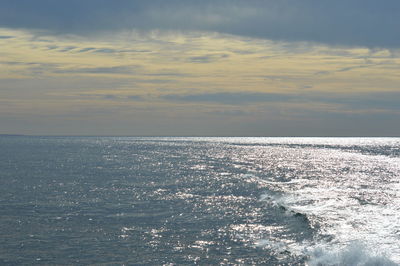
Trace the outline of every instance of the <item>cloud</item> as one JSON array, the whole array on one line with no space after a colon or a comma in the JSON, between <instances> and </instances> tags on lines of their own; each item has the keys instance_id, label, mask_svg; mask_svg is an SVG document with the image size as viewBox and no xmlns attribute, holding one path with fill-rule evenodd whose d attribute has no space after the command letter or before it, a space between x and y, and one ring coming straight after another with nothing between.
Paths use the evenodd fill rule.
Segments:
<instances>
[{"instance_id":1,"label":"cloud","mask_svg":"<svg viewBox=\"0 0 400 266\"><path fill-rule=\"evenodd\" d=\"M55 45L51 45L47 46L47 49L50 50L54 50L59 48L59 46Z\"/></svg>"},{"instance_id":2,"label":"cloud","mask_svg":"<svg viewBox=\"0 0 400 266\"><path fill-rule=\"evenodd\" d=\"M199 56L189 57L187 61L189 62L196 63L209 63L214 62L220 59L229 57L229 55L227 54L211 54L209 55L205 55Z\"/></svg>"},{"instance_id":3,"label":"cloud","mask_svg":"<svg viewBox=\"0 0 400 266\"><path fill-rule=\"evenodd\" d=\"M284 93L241 92L230 92L210 93L188 94L184 95L178 94L170 94L161 96L164 100L191 103L213 103L239 106L240 105L259 103L277 103L294 104L298 103L314 105L317 104L324 104L333 105L338 107L342 107L342 109L338 108L338 111L355 111L364 110L373 112L378 111L400 111L400 106L398 102L400 98L400 92L360 93L356 94L354 93L340 94L316 92L308 91L310 92L288 94Z\"/></svg>"},{"instance_id":4,"label":"cloud","mask_svg":"<svg viewBox=\"0 0 400 266\"><path fill-rule=\"evenodd\" d=\"M32 74L36 75L40 75L47 72L54 72L54 70L59 68L62 64L52 63L32 62L11 61L0 61L0 65L15 66L22 66ZM21 70L17 70L18 73L22 73Z\"/></svg>"},{"instance_id":5,"label":"cloud","mask_svg":"<svg viewBox=\"0 0 400 266\"><path fill-rule=\"evenodd\" d=\"M83 53L95 50L97 48L90 47L86 47L88 48L83 48L76 52L80 53Z\"/></svg>"},{"instance_id":6,"label":"cloud","mask_svg":"<svg viewBox=\"0 0 400 266\"><path fill-rule=\"evenodd\" d=\"M0 39L9 39L16 38L14 36L0 36Z\"/></svg>"},{"instance_id":7,"label":"cloud","mask_svg":"<svg viewBox=\"0 0 400 266\"><path fill-rule=\"evenodd\" d=\"M55 1L47 0L3 0L0 4L0 27L36 29L45 30L60 34L75 34L84 35L106 31L112 31L128 29L147 30L159 29L164 30L188 30L217 32L275 40L292 41L307 41L339 45L350 45L372 47L400 48L400 35L396 33L400 25L400 17L398 13L400 9L400 0L338 0L332 1L310 0L282 0L278 1L270 0L204 0L200 1L192 0L153 0L149 1L133 0L84 0Z\"/></svg>"},{"instance_id":8,"label":"cloud","mask_svg":"<svg viewBox=\"0 0 400 266\"><path fill-rule=\"evenodd\" d=\"M127 98L127 99L136 101L143 100L143 97L139 95L130 95L125 97Z\"/></svg>"},{"instance_id":9,"label":"cloud","mask_svg":"<svg viewBox=\"0 0 400 266\"><path fill-rule=\"evenodd\" d=\"M40 65L40 63L34 62L28 62L12 61L0 61L0 64L8 65L12 66L13 65L20 65L27 66L36 65Z\"/></svg>"},{"instance_id":10,"label":"cloud","mask_svg":"<svg viewBox=\"0 0 400 266\"><path fill-rule=\"evenodd\" d=\"M157 73L149 73L145 75L149 76L153 76L170 77L189 77L194 75L192 75L187 73L173 72L159 72Z\"/></svg>"},{"instance_id":11,"label":"cloud","mask_svg":"<svg viewBox=\"0 0 400 266\"><path fill-rule=\"evenodd\" d=\"M119 52L115 49L107 48L100 48L102 49L98 49L94 50L94 52L99 53L107 53L105 54L110 53L114 53Z\"/></svg>"},{"instance_id":12,"label":"cloud","mask_svg":"<svg viewBox=\"0 0 400 266\"><path fill-rule=\"evenodd\" d=\"M133 71L139 67L135 66L115 66L113 67L101 67L83 68L63 69L59 69L54 71L55 73L68 74L66 73L83 74L131 74L135 72Z\"/></svg>"},{"instance_id":13,"label":"cloud","mask_svg":"<svg viewBox=\"0 0 400 266\"><path fill-rule=\"evenodd\" d=\"M77 48L79 47L73 46L69 46L65 47L58 51L61 52L68 52Z\"/></svg>"},{"instance_id":14,"label":"cloud","mask_svg":"<svg viewBox=\"0 0 400 266\"><path fill-rule=\"evenodd\" d=\"M162 96L162 98L168 100L186 102L204 102L226 104L234 104L232 105L260 102L279 102L291 100L293 97L292 95L288 95L275 93L263 93L231 92L221 92L219 93L212 93L190 94L185 95L175 94L171 94Z\"/></svg>"},{"instance_id":15,"label":"cloud","mask_svg":"<svg viewBox=\"0 0 400 266\"><path fill-rule=\"evenodd\" d=\"M194 63L209 63L213 61L214 61L212 57L208 56L194 56L196 57L192 57L188 58L188 61Z\"/></svg>"},{"instance_id":16,"label":"cloud","mask_svg":"<svg viewBox=\"0 0 400 266\"><path fill-rule=\"evenodd\" d=\"M112 100L119 98L117 96L110 94L106 94L108 95L103 95L104 100L105 99Z\"/></svg>"},{"instance_id":17,"label":"cloud","mask_svg":"<svg viewBox=\"0 0 400 266\"><path fill-rule=\"evenodd\" d=\"M400 91L395 92L380 92L366 93L355 95L351 95L344 97L344 96L333 98L328 98L324 100L326 101L335 102L344 104L351 107L355 109L364 109L393 110L400 111L399 98L400 100Z\"/></svg>"},{"instance_id":18,"label":"cloud","mask_svg":"<svg viewBox=\"0 0 400 266\"><path fill-rule=\"evenodd\" d=\"M80 97L82 97L96 99L100 99L114 101L142 101L144 100L143 96L139 95L124 95L105 93L107 94L101 93L81 93L77 95Z\"/></svg>"},{"instance_id":19,"label":"cloud","mask_svg":"<svg viewBox=\"0 0 400 266\"><path fill-rule=\"evenodd\" d=\"M87 48L83 48L76 51L74 52L80 53L84 53L88 52L97 53L111 54L118 53L148 53L152 51L148 50L144 50L128 49L119 49L107 48L103 48L85 47ZM64 49L66 49L65 47Z\"/></svg>"},{"instance_id":20,"label":"cloud","mask_svg":"<svg viewBox=\"0 0 400 266\"><path fill-rule=\"evenodd\" d=\"M366 60L366 61L364 64L360 65L354 65L340 68L335 70L327 71L318 71L313 74L316 75L327 75L335 73L346 72L358 69L373 68L371 67L394 65L397 67L397 64L393 62L389 61L383 61L376 63L375 63L372 61Z\"/></svg>"},{"instance_id":21,"label":"cloud","mask_svg":"<svg viewBox=\"0 0 400 266\"><path fill-rule=\"evenodd\" d=\"M234 116L234 117L243 116L247 116L252 114L252 113L242 110L238 110L234 109L236 110L227 110L209 111L205 113L212 115L225 116L229 117Z\"/></svg>"}]
</instances>

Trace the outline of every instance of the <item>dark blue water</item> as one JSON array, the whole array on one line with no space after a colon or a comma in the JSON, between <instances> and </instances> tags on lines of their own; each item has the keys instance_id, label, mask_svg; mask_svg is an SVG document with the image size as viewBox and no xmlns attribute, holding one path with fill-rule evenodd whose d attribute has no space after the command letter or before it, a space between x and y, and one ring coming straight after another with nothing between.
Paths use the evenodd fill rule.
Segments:
<instances>
[{"instance_id":1,"label":"dark blue water","mask_svg":"<svg viewBox=\"0 0 400 266\"><path fill-rule=\"evenodd\" d=\"M247 265L251 264L292 265L396 265L400 262L400 138L130 138L94 137L22 137L2 136L0 142L0 264L71 264L162 265L223 264Z\"/></svg>"}]
</instances>

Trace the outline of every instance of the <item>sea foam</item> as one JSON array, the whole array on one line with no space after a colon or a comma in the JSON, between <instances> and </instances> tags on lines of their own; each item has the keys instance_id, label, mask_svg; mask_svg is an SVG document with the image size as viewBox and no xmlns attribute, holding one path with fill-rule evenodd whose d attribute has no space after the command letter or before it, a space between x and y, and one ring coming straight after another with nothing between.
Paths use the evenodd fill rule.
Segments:
<instances>
[{"instance_id":1,"label":"sea foam","mask_svg":"<svg viewBox=\"0 0 400 266\"><path fill-rule=\"evenodd\" d=\"M357 242L353 242L346 247L342 249L334 250L330 250L327 248L316 248L310 252L308 261L306 265L313 266L378 266L394 266L399 264L392 261L384 255L375 253L368 249L361 243Z\"/></svg>"}]
</instances>

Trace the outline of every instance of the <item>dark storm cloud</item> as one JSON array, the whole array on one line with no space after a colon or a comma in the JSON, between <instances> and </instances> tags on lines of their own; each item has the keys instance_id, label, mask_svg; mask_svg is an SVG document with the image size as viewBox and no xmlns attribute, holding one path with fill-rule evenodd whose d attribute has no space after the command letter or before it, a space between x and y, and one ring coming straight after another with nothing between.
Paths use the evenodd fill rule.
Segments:
<instances>
[{"instance_id":1,"label":"dark storm cloud","mask_svg":"<svg viewBox=\"0 0 400 266\"><path fill-rule=\"evenodd\" d=\"M371 47L400 47L400 35L397 31L400 27L400 0L337 0L333 1L313 0L218 0L204 0L200 1L190 0L153 0L149 1L129 0L117 0L113 1L103 0L62 0L58 1L50 0L1 0L0 5L0 26L4 27L46 30L61 34L70 33L83 35L108 30L132 29L145 30L153 29L214 31L218 32L276 40L295 41L308 41L339 45L357 45Z\"/></svg>"}]
</instances>

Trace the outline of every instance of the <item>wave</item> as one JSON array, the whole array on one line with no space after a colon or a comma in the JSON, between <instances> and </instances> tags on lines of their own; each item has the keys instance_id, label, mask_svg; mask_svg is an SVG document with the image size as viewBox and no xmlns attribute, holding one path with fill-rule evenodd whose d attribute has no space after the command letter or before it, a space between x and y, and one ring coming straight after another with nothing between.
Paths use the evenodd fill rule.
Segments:
<instances>
[{"instance_id":1,"label":"wave","mask_svg":"<svg viewBox=\"0 0 400 266\"><path fill-rule=\"evenodd\" d=\"M365 247L362 243L357 242L353 242L343 249L337 250L332 251L332 249L322 248L316 248L308 255L309 259L306 265L313 266L344 266L348 265L361 266L394 266L399 265L388 258L384 255L380 254L376 254L370 250Z\"/></svg>"},{"instance_id":2,"label":"wave","mask_svg":"<svg viewBox=\"0 0 400 266\"><path fill-rule=\"evenodd\" d=\"M255 247L267 249L271 252L277 254L291 254L299 257L303 257L305 265L310 266L396 266L400 265L390 259L384 254L377 254L368 249L360 242L354 242L343 248L339 248L335 249L334 246L328 244L324 244L324 247L316 247L309 243L289 243L265 239L255 242Z\"/></svg>"},{"instance_id":3,"label":"wave","mask_svg":"<svg viewBox=\"0 0 400 266\"><path fill-rule=\"evenodd\" d=\"M301 212L290 206L291 205L287 202L288 198L286 194L286 196L271 192L267 192L260 196L260 201L264 201L268 203L282 211L287 216L291 216L300 220L306 223L310 228L314 228L315 229L319 227L318 225L307 213Z\"/></svg>"},{"instance_id":4,"label":"wave","mask_svg":"<svg viewBox=\"0 0 400 266\"><path fill-rule=\"evenodd\" d=\"M316 233L312 239L305 239L301 242L297 242L289 244L276 239L261 239L255 242L255 247L267 248L278 253L288 252L296 256L305 257L306 265L313 266L353 266L385 266L400 265L392 260L385 254L380 254L371 250L372 246L367 239L359 240L355 239L352 241L348 242L343 239L337 239L336 235L326 234L319 222L318 217L314 217L314 215L306 210L300 212L295 206L307 205L307 202L301 197L291 194L269 191L260 196L260 201L267 202L269 205L274 207L283 214L296 220L290 225L297 230L305 229L304 225L308 225L311 230ZM324 226L328 226L325 221ZM350 243L346 247L346 243Z\"/></svg>"}]
</instances>

